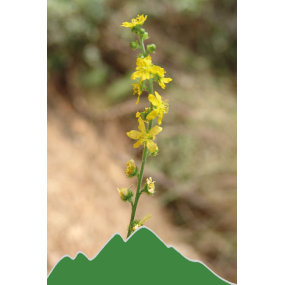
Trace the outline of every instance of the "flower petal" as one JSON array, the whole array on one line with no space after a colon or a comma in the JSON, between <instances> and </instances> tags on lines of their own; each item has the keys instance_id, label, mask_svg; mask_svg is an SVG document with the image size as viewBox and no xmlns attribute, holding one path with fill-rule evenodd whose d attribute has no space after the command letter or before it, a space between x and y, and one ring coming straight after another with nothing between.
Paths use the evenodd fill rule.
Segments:
<instances>
[{"instance_id":1,"label":"flower petal","mask_svg":"<svg viewBox=\"0 0 285 285\"><path fill-rule=\"evenodd\" d=\"M162 102L161 97L155 90L155 94L160 105Z\"/></svg>"},{"instance_id":2,"label":"flower petal","mask_svg":"<svg viewBox=\"0 0 285 285\"><path fill-rule=\"evenodd\" d=\"M157 121L160 126L163 118L163 112L160 112L160 114L157 120Z\"/></svg>"},{"instance_id":3,"label":"flower petal","mask_svg":"<svg viewBox=\"0 0 285 285\"><path fill-rule=\"evenodd\" d=\"M147 115L146 119L148 120L152 120L157 117L158 113L158 110L156 109L152 111Z\"/></svg>"},{"instance_id":4,"label":"flower petal","mask_svg":"<svg viewBox=\"0 0 285 285\"><path fill-rule=\"evenodd\" d=\"M135 163L133 159L132 159L129 161L131 166L135 167Z\"/></svg>"},{"instance_id":5,"label":"flower petal","mask_svg":"<svg viewBox=\"0 0 285 285\"><path fill-rule=\"evenodd\" d=\"M140 103L139 102L140 96L140 93L137 98L136 104Z\"/></svg>"},{"instance_id":6,"label":"flower petal","mask_svg":"<svg viewBox=\"0 0 285 285\"><path fill-rule=\"evenodd\" d=\"M145 80L150 78L150 74L147 72L139 71L142 73L141 78L143 80Z\"/></svg>"},{"instance_id":7,"label":"flower petal","mask_svg":"<svg viewBox=\"0 0 285 285\"><path fill-rule=\"evenodd\" d=\"M156 135L162 131L162 128L156 125L157 126L155 126L151 129L150 130L148 133L150 135Z\"/></svg>"},{"instance_id":8,"label":"flower petal","mask_svg":"<svg viewBox=\"0 0 285 285\"><path fill-rule=\"evenodd\" d=\"M123 22L121 26L126 27L131 27L135 26L131 23L125 22L124 23Z\"/></svg>"},{"instance_id":9,"label":"flower petal","mask_svg":"<svg viewBox=\"0 0 285 285\"><path fill-rule=\"evenodd\" d=\"M160 77L164 77L164 73L166 73L164 69L165 68L160 68L160 69L158 73L158 74Z\"/></svg>"},{"instance_id":10,"label":"flower petal","mask_svg":"<svg viewBox=\"0 0 285 285\"><path fill-rule=\"evenodd\" d=\"M131 130L133 131L127 132L127 136L133 139L140 139L141 135L141 132L135 130Z\"/></svg>"},{"instance_id":11,"label":"flower petal","mask_svg":"<svg viewBox=\"0 0 285 285\"><path fill-rule=\"evenodd\" d=\"M147 14L144 18L144 14L142 14L142 15L138 17L138 19L139 23L143 23L147 18Z\"/></svg>"},{"instance_id":12,"label":"flower petal","mask_svg":"<svg viewBox=\"0 0 285 285\"><path fill-rule=\"evenodd\" d=\"M138 148L141 144L140 140L139 142L138 140L133 146L134 148Z\"/></svg>"},{"instance_id":13,"label":"flower petal","mask_svg":"<svg viewBox=\"0 0 285 285\"><path fill-rule=\"evenodd\" d=\"M136 80L135 79L143 76L143 72L141 71L137 71L133 73L131 77L132 80Z\"/></svg>"},{"instance_id":14,"label":"flower petal","mask_svg":"<svg viewBox=\"0 0 285 285\"><path fill-rule=\"evenodd\" d=\"M144 67L144 59L140 58L137 58L137 59L136 63L137 67Z\"/></svg>"},{"instance_id":15,"label":"flower petal","mask_svg":"<svg viewBox=\"0 0 285 285\"><path fill-rule=\"evenodd\" d=\"M143 59L144 61L145 66L147 67L151 65L152 63L152 59L150 55L147 56L147 57Z\"/></svg>"},{"instance_id":16,"label":"flower petal","mask_svg":"<svg viewBox=\"0 0 285 285\"><path fill-rule=\"evenodd\" d=\"M162 78L161 81L165 83L168 83L173 80L170 78Z\"/></svg>"},{"instance_id":17,"label":"flower petal","mask_svg":"<svg viewBox=\"0 0 285 285\"><path fill-rule=\"evenodd\" d=\"M151 103L155 106L158 106L159 104L158 100L157 99L153 94L149 94L148 98Z\"/></svg>"},{"instance_id":18,"label":"flower petal","mask_svg":"<svg viewBox=\"0 0 285 285\"><path fill-rule=\"evenodd\" d=\"M165 89L165 84L161 81L158 82L161 88L164 89Z\"/></svg>"},{"instance_id":19,"label":"flower petal","mask_svg":"<svg viewBox=\"0 0 285 285\"><path fill-rule=\"evenodd\" d=\"M143 133L145 133L145 125L141 117L140 116L138 120L139 124L139 127L138 127L141 132L140 134Z\"/></svg>"},{"instance_id":20,"label":"flower petal","mask_svg":"<svg viewBox=\"0 0 285 285\"><path fill-rule=\"evenodd\" d=\"M163 76L159 74L165 74L164 73L164 69L158 66L153 66L149 68L149 71L153 74L158 74L161 76Z\"/></svg>"},{"instance_id":21,"label":"flower petal","mask_svg":"<svg viewBox=\"0 0 285 285\"><path fill-rule=\"evenodd\" d=\"M147 147L152 154L157 148L157 146L152 140L148 140L147 143Z\"/></svg>"}]
</instances>

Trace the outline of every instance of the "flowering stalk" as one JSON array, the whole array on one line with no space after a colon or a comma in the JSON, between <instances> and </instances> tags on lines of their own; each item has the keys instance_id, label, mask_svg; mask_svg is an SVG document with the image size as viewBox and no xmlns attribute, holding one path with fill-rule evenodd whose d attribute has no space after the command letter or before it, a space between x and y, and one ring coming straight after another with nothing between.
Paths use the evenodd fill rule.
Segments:
<instances>
[{"instance_id":1,"label":"flowering stalk","mask_svg":"<svg viewBox=\"0 0 285 285\"><path fill-rule=\"evenodd\" d=\"M144 168L145 163L146 161L148 150L146 147L147 146L144 146L144 150L142 159L141 170L138 178L137 193L136 191L135 201L132 207L132 211L130 221L130 225L134 219L138 202L140 195L140 190L142 179ZM130 235L132 230L130 226L128 228L128 232L127 237Z\"/></svg>"},{"instance_id":2,"label":"flowering stalk","mask_svg":"<svg viewBox=\"0 0 285 285\"><path fill-rule=\"evenodd\" d=\"M165 87L165 83L168 83L173 79L169 78L164 78L164 69L152 63L152 59L149 53L155 53L156 46L153 44L148 45L145 49L144 40L148 39L148 34L145 30L141 28L148 16L140 15L136 19L132 19L131 22L124 22L122 26L130 28L132 32L136 34L139 38L139 42L131 42L130 46L133 50L140 49L142 53L138 55L136 63L136 71L132 74L131 79L136 80L138 83L131 84L133 85L134 94L138 94L138 96L136 104L138 104L142 91L147 90L149 94L148 98L150 102L150 107L145 109L143 112L137 112L136 117L138 118L139 128L138 126L139 131L133 130L126 134L131 138L137 140L133 147L136 148L143 145L144 147L140 172L132 159L126 163L127 165L126 174L128 178L138 177L138 182L134 203L133 200L133 192L128 188L124 188L118 189L121 199L125 202L127 201L131 203L132 209L130 221L128 228L128 232L127 237L151 218L150 214L140 220L135 220L135 216L138 202L141 194L145 193L148 195L153 196L155 192L155 184L151 177L147 179L142 191L141 188L144 168L148 155L155 156L158 154L158 148L154 141L156 135L162 131L161 127L157 125L152 128L153 120L157 117L158 125L161 125L163 117L168 111L168 100L162 101L162 97L156 92L153 96L153 82L157 82L163 90ZM149 124L146 129L145 123ZM145 82L148 82L148 88Z\"/></svg>"}]
</instances>

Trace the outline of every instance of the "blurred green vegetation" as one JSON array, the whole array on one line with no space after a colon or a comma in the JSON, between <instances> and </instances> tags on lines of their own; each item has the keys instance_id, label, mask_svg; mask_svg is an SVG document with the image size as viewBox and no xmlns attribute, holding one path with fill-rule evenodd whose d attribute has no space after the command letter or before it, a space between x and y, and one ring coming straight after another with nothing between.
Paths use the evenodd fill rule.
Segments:
<instances>
[{"instance_id":1,"label":"blurred green vegetation","mask_svg":"<svg viewBox=\"0 0 285 285\"><path fill-rule=\"evenodd\" d=\"M136 99L133 95L130 76L135 68L136 52L132 51L128 43L136 39L129 29L120 26L122 22L129 21L138 14L149 15L144 26L150 37L145 44L156 43L156 54L152 54L153 62L167 70L166 77L174 78L164 91L155 84L154 89L164 97L170 100L170 111L164 118L163 125L164 131L156 138L161 152L155 159L151 158L147 163L149 168L162 173L165 178L158 186L157 196L165 207L172 212L173 221L183 229L183 237L190 243L214 265L216 272L229 281L236 282L236 119L237 19L237 0L182 0L178 1L164 0L119 1L111 0L48 0L48 27L47 36L48 71L49 83L54 85L63 95L75 105L83 98L94 113L112 108L124 103L127 98ZM122 114L119 109L116 120L120 122L122 135L138 126L133 110ZM139 160L141 153L132 149L133 141L129 140L128 147ZM146 104L144 93L139 108Z\"/></svg>"},{"instance_id":2,"label":"blurred green vegetation","mask_svg":"<svg viewBox=\"0 0 285 285\"><path fill-rule=\"evenodd\" d=\"M90 87L106 83L115 71L123 74L129 70L128 62L122 65L119 58L124 47L121 39L128 41L133 40L133 36L128 30L117 26L123 21L128 21L136 15L144 13L148 15L147 24L149 28L150 40L160 41L159 50L160 57L178 67L187 71L209 68L218 74L236 74L236 10L237 4L235 0L193 0L167 1L151 0L133 1L91 0L48 0L48 67L49 73L60 72L76 64L84 75L83 84ZM124 52L128 54L129 50Z\"/></svg>"}]
</instances>

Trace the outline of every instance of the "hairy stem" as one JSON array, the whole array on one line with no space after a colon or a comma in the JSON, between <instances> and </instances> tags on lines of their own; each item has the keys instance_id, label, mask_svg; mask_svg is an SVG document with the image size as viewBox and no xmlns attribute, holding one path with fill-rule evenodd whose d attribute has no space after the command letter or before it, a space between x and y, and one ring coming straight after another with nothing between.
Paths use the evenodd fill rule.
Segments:
<instances>
[{"instance_id":1,"label":"hairy stem","mask_svg":"<svg viewBox=\"0 0 285 285\"><path fill-rule=\"evenodd\" d=\"M132 208L132 212L130 222L130 226L133 221L135 216L137 206L140 195L140 189L143 175L144 167L148 153L148 150L146 146L144 146L144 150L143 154L141 167L140 172L138 179L138 183L137 188L135 200L134 204ZM127 238L128 238L131 232L131 227L129 226Z\"/></svg>"},{"instance_id":2,"label":"hairy stem","mask_svg":"<svg viewBox=\"0 0 285 285\"><path fill-rule=\"evenodd\" d=\"M146 57L147 55L144 44L143 39L144 38L140 37L140 43L142 48L143 56Z\"/></svg>"}]
</instances>

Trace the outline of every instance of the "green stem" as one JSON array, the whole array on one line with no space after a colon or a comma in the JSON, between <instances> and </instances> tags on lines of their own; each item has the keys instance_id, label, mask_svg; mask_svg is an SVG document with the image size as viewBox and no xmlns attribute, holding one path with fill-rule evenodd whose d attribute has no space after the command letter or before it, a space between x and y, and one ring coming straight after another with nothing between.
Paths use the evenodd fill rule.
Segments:
<instances>
[{"instance_id":1,"label":"green stem","mask_svg":"<svg viewBox=\"0 0 285 285\"><path fill-rule=\"evenodd\" d=\"M143 55L145 58L147 54L145 48L143 41L143 39L144 38L140 37L140 42L142 49Z\"/></svg>"},{"instance_id":2,"label":"green stem","mask_svg":"<svg viewBox=\"0 0 285 285\"><path fill-rule=\"evenodd\" d=\"M133 221L135 216L137 206L140 195L140 189L143 176L144 167L148 153L148 150L146 146L144 146L144 149L142 161L140 173L138 178L138 182L136 194L135 200L134 204L132 208L132 212L130 222L130 226ZM131 232L131 227L129 226L127 238L128 238Z\"/></svg>"}]
</instances>

